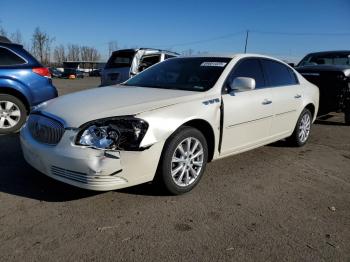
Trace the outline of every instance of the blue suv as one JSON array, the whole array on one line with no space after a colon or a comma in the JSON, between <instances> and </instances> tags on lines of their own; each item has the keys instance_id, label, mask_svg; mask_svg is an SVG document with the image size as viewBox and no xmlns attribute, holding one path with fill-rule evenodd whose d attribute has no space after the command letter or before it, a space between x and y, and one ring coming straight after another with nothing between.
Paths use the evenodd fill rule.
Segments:
<instances>
[{"instance_id":1,"label":"blue suv","mask_svg":"<svg viewBox=\"0 0 350 262\"><path fill-rule=\"evenodd\" d=\"M5 37L0 37L0 134L7 134L17 132L25 122L28 114L33 106L53 98L57 97L57 90L52 84L51 76L48 68L43 67L35 58L24 49L22 45L12 43Z\"/></svg>"}]
</instances>

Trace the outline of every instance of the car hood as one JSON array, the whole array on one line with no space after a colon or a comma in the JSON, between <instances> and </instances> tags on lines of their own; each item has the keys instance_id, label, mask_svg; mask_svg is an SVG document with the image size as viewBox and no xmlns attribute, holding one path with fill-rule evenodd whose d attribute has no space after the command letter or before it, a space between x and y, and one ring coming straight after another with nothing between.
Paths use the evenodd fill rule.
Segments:
<instances>
[{"instance_id":1,"label":"car hood","mask_svg":"<svg viewBox=\"0 0 350 262\"><path fill-rule=\"evenodd\" d=\"M191 100L203 95L198 92L153 88L126 86L119 85L92 89L61 96L55 99L43 103L36 108L36 110L47 114L56 116L64 121L67 127L78 127L87 122L93 120L107 117L129 115L136 115L148 111L153 110Z\"/></svg>"}]
</instances>

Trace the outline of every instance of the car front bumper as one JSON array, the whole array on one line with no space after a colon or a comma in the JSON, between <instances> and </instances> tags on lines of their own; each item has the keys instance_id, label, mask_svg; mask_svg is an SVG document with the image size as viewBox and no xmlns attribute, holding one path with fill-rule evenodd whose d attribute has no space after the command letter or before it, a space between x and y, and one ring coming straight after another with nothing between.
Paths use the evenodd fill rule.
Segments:
<instances>
[{"instance_id":1,"label":"car front bumper","mask_svg":"<svg viewBox=\"0 0 350 262\"><path fill-rule=\"evenodd\" d=\"M37 170L46 175L62 182L85 189L100 191L105 191L119 189L147 182L152 181L154 177L160 157L164 142L160 142L143 151L106 151L83 147L74 145L74 140L77 132L70 130L66 130L60 142L55 146L50 146L36 141L31 135L26 125L22 128L20 137L23 154L26 161Z\"/></svg>"}]
</instances>

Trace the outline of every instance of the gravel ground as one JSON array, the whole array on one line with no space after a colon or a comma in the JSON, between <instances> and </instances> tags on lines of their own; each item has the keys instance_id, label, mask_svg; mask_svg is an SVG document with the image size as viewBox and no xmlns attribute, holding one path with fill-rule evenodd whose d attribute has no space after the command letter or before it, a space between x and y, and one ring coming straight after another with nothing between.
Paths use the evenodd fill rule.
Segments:
<instances>
[{"instance_id":1,"label":"gravel ground","mask_svg":"<svg viewBox=\"0 0 350 262\"><path fill-rule=\"evenodd\" d=\"M317 122L313 127L310 142L304 148L291 148L280 142L209 164L202 180L192 192L181 196L165 196L151 183L122 190L100 193L82 190L53 180L39 173L26 164L21 155L18 135L0 136L0 261L287 261L350 261L350 128L342 124L342 115L334 114L331 118ZM87 78L82 80L53 80L61 94L99 85L99 78Z\"/></svg>"},{"instance_id":2,"label":"gravel ground","mask_svg":"<svg viewBox=\"0 0 350 262\"><path fill-rule=\"evenodd\" d=\"M62 95L87 89L88 88L94 88L99 86L101 82L99 77L86 77L82 79L64 79L54 78L53 81L54 86L57 88L59 95Z\"/></svg>"}]
</instances>

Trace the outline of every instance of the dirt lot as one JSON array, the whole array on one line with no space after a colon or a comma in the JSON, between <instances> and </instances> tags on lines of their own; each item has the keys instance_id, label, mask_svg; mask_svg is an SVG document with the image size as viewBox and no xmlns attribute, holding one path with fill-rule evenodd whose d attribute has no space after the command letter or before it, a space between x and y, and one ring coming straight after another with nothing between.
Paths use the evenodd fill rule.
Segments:
<instances>
[{"instance_id":1,"label":"dirt lot","mask_svg":"<svg viewBox=\"0 0 350 262\"><path fill-rule=\"evenodd\" d=\"M64 79L60 79L56 78L52 80L54 84L58 90L59 95L62 95L73 92L84 90L88 88L93 88L99 86L101 82L99 77L86 77L83 79L70 79L72 80Z\"/></svg>"},{"instance_id":2,"label":"dirt lot","mask_svg":"<svg viewBox=\"0 0 350 262\"><path fill-rule=\"evenodd\" d=\"M0 261L156 261L350 261L350 127L342 125L342 115L335 114L332 118L318 122L313 128L310 142L304 148L291 148L280 142L253 151L214 162L208 165L206 173L198 187L190 193L182 196L164 196L151 183L123 190L103 193L96 193L75 188L53 180L32 169L23 160L17 135L0 136ZM61 94L81 89L86 85L90 87L98 85L100 81L96 78L80 80L54 80Z\"/></svg>"}]
</instances>

